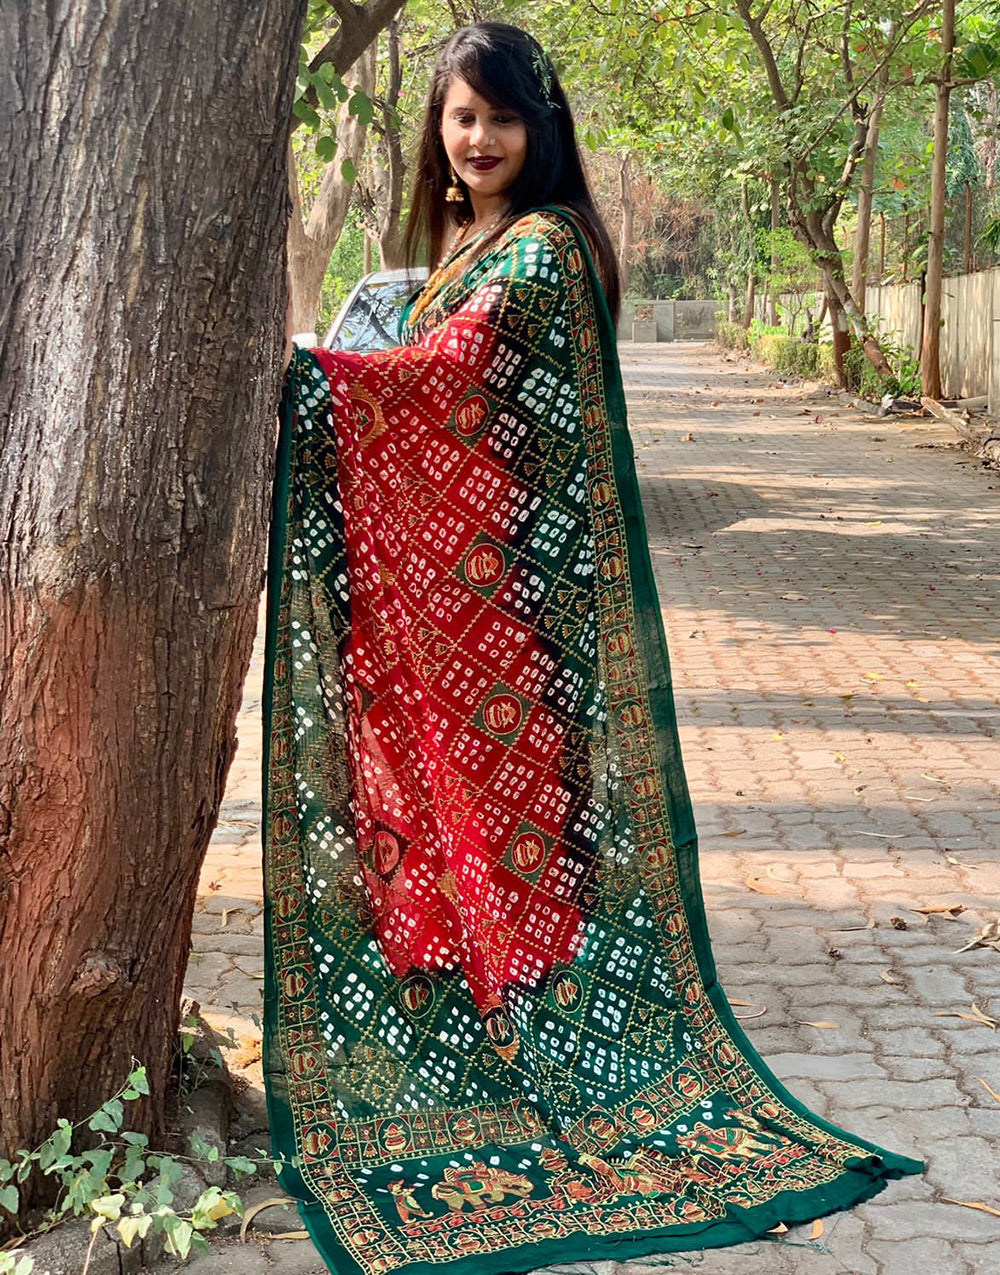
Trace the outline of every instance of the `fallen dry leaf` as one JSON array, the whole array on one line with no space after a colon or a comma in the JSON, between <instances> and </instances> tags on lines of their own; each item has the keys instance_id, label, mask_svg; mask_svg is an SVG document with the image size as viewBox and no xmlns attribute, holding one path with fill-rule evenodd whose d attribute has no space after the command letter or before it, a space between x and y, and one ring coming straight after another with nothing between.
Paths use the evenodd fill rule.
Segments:
<instances>
[{"instance_id":1,"label":"fallen dry leaf","mask_svg":"<svg viewBox=\"0 0 1000 1275\"><path fill-rule=\"evenodd\" d=\"M294 1200L290 1197L269 1197L248 1208L244 1214L240 1229L240 1238L242 1242L247 1242L247 1232L251 1222L262 1211L271 1207L294 1204Z\"/></svg>"},{"instance_id":2,"label":"fallen dry leaf","mask_svg":"<svg viewBox=\"0 0 1000 1275\"><path fill-rule=\"evenodd\" d=\"M927 916L934 915L940 915L953 920L966 910L964 905L958 904L941 904L907 909L910 911Z\"/></svg>"},{"instance_id":3,"label":"fallen dry leaf","mask_svg":"<svg viewBox=\"0 0 1000 1275\"><path fill-rule=\"evenodd\" d=\"M741 828L729 831L719 834L723 837L730 838L745 835L746 829Z\"/></svg>"},{"instance_id":4,"label":"fallen dry leaf","mask_svg":"<svg viewBox=\"0 0 1000 1275\"><path fill-rule=\"evenodd\" d=\"M816 1241L821 1238L824 1233L824 1223L822 1219L816 1218L813 1223L808 1238L811 1241Z\"/></svg>"},{"instance_id":5,"label":"fallen dry leaf","mask_svg":"<svg viewBox=\"0 0 1000 1275\"><path fill-rule=\"evenodd\" d=\"M994 1030L1000 1026L1000 1022L986 1015L974 1002L971 1008L972 1012L952 1011L935 1011L933 1016L958 1018L989 1027Z\"/></svg>"},{"instance_id":6,"label":"fallen dry leaf","mask_svg":"<svg viewBox=\"0 0 1000 1275\"><path fill-rule=\"evenodd\" d=\"M962 947L956 950L957 954L983 947L989 946L1000 952L1000 915L994 920L989 922L980 930L976 936Z\"/></svg>"},{"instance_id":7,"label":"fallen dry leaf","mask_svg":"<svg viewBox=\"0 0 1000 1275\"><path fill-rule=\"evenodd\" d=\"M897 930L904 931L908 930L908 924L903 918L896 916L890 917L890 923L893 928Z\"/></svg>"},{"instance_id":8,"label":"fallen dry leaf","mask_svg":"<svg viewBox=\"0 0 1000 1275\"><path fill-rule=\"evenodd\" d=\"M787 1233L788 1227L784 1223L780 1223L775 1227L770 1229L766 1234L774 1234L779 1235Z\"/></svg>"},{"instance_id":9,"label":"fallen dry leaf","mask_svg":"<svg viewBox=\"0 0 1000 1275\"><path fill-rule=\"evenodd\" d=\"M795 883L786 881L780 882L776 879L770 878L750 877L745 881L748 888L757 893L768 895L782 895L783 892L775 886L785 884L791 885Z\"/></svg>"},{"instance_id":10,"label":"fallen dry leaf","mask_svg":"<svg viewBox=\"0 0 1000 1275\"><path fill-rule=\"evenodd\" d=\"M796 592L782 593L779 597L783 600L798 601L807 599L807 596Z\"/></svg>"},{"instance_id":11,"label":"fallen dry leaf","mask_svg":"<svg viewBox=\"0 0 1000 1275\"><path fill-rule=\"evenodd\" d=\"M890 971L881 971L879 977L886 983L892 985L899 985L901 981L894 976Z\"/></svg>"},{"instance_id":12,"label":"fallen dry leaf","mask_svg":"<svg viewBox=\"0 0 1000 1275\"><path fill-rule=\"evenodd\" d=\"M998 1103L1000 1103L1000 1094L995 1090L984 1080L980 1077L976 1077L977 1081L983 1086Z\"/></svg>"},{"instance_id":13,"label":"fallen dry leaf","mask_svg":"<svg viewBox=\"0 0 1000 1275\"><path fill-rule=\"evenodd\" d=\"M819 1029L839 1029L839 1023L831 1020L819 1020L815 1021L801 1020L797 1020L800 1025L804 1025Z\"/></svg>"},{"instance_id":14,"label":"fallen dry leaf","mask_svg":"<svg viewBox=\"0 0 1000 1275\"><path fill-rule=\"evenodd\" d=\"M959 1206L984 1212L993 1216L1000 1218L1000 1209L978 1202L970 1202L957 1200L947 1197L943 1197L943 1202L951 1203Z\"/></svg>"}]
</instances>

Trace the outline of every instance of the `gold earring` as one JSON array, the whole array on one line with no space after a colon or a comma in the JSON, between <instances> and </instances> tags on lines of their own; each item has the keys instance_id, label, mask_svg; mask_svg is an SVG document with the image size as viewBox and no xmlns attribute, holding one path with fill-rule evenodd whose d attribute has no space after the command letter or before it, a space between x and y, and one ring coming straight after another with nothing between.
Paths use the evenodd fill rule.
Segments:
<instances>
[{"instance_id":1,"label":"gold earring","mask_svg":"<svg viewBox=\"0 0 1000 1275\"><path fill-rule=\"evenodd\" d=\"M446 202L455 203L461 203L464 199L464 194L459 184L459 179L452 166L451 171L451 184L446 188L445 197Z\"/></svg>"}]
</instances>

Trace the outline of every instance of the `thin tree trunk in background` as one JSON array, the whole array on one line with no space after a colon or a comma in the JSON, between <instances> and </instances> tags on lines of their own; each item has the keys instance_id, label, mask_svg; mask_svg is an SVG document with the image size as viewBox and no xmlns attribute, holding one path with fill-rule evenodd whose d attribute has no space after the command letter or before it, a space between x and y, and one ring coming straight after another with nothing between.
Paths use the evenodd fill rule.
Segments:
<instances>
[{"instance_id":1,"label":"thin tree trunk in background","mask_svg":"<svg viewBox=\"0 0 1000 1275\"><path fill-rule=\"evenodd\" d=\"M869 261L872 214L881 120L884 108L884 98L889 76L889 64L887 60L876 77L875 91L877 95L869 118L865 144L864 157L861 168L851 292L860 311L866 313L866 290ZM889 31L888 40L895 39L896 25L892 24ZM882 222L883 243L882 254L884 259L884 234L885 224L883 215Z\"/></svg>"},{"instance_id":2,"label":"thin tree trunk in background","mask_svg":"<svg viewBox=\"0 0 1000 1275\"><path fill-rule=\"evenodd\" d=\"M880 212L880 246L879 269L879 276L880 284L884 279L885 269L886 229L886 221L885 212Z\"/></svg>"},{"instance_id":3,"label":"thin tree trunk in background","mask_svg":"<svg viewBox=\"0 0 1000 1275\"><path fill-rule=\"evenodd\" d=\"M742 323L744 329L749 329L753 322L754 318L756 302L756 281L754 269L752 265L748 272Z\"/></svg>"},{"instance_id":4,"label":"thin tree trunk in background","mask_svg":"<svg viewBox=\"0 0 1000 1275\"><path fill-rule=\"evenodd\" d=\"M973 226L973 193L971 183L967 182L965 189L965 213L964 236L964 274L972 273L973 267L972 238Z\"/></svg>"},{"instance_id":5,"label":"thin tree trunk in background","mask_svg":"<svg viewBox=\"0 0 1000 1275\"><path fill-rule=\"evenodd\" d=\"M366 275L372 271L373 258L372 247L372 241L369 234L365 231L364 242L363 269Z\"/></svg>"},{"instance_id":6,"label":"thin tree trunk in background","mask_svg":"<svg viewBox=\"0 0 1000 1275\"><path fill-rule=\"evenodd\" d=\"M825 295L830 316L836 384L845 387L847 380L845 357L851 345L850 333L845 312L836 295L827 287Z\"/></svg>"},{"instance_id":7,"label":"thin tree trunk in background","mask_svg":"<svg viewBox=\"0 0 1000 1275\"><path fill-rule=\"evenodd\" d=\"M337 128L337 151L332 161L326 165L312 206L307 217L303 216L291 147L289 151L289 190L292 201L292 212L288 232L288 252L292 283L295 331L303 333L315 332L324 277L348 213L353 193L353 182L348 182L342 174L341 165L349 158L356 169L359 165L367 129L358 116L350 113L347 102L340 107ZM369 46L351 69L356 86L370 96L374 91L376 41Z\"/></svg>"},{"instance_id":8,"label":"thin tree trunk in background","mask_svg":"<svg viewBox=\"0 0 1000 1275\"><path fill-rule=\"evenodd\" d=\"M384 163L379 164L379 222L378 237L380 264L383 269L401 268L404 264L404 248L402 222L403 197L406 173L406 164L403 152L398 111L402 88L402 69L400 23L396 17L388 26L387 50L388 54L388 84L383 115Z\"/></svg>"},{"instance_id":9,"label":"thin tree trunk in background","mask_svg":"<svg viewBox=\"0 0 1000 1275\"><path fill-rule=\"evenodd\" d=\"M755 248L749 199L748 182L744 180L741 187L741 196L744 218L744 223L750 235L749 261L746 285L742 325L744 329L749 329L753 322L755 316L756 296L756 271Z\"/></svg>"},{"instance_id":10,"label":"thin tree trunk in background","mask_svg":"<svg viewBox=\"0 0 1000 1275\"><path fill-rule=\"evenodd\" d=\"M627 293L630 280L631 255L634 232L634 204L632 190L629 156L625 155L621 158L619 166L619 195L621 210L621 218L618 249L618 260L622 294Z\"/></svg>"},{"instance_id":11,"label":"thin tree trunk in background","mask_svg":"<svg viewBox=\"0 0 1000 1275\"><path fill-rule=\"evenodd\" d=\"M775 178L771 178L770 185L771 208L770 213L771 239L771 261L770 265L771 273L768 282L768 291L770 300L769 313L769 322L773 327L779 323L778 298L774 289L774 281L778 274L780 267L779 251L777 241L777 233L781 223L780 182Z\"/></svg>"},{"instance_id":12,"label":"thin tree trunk in background","mask_svg":"<svg viewBox=\"0 0 1000 1275\"><path fill-rule=\"evenodd\" d=\"M922 393L937 400L941 397L940 348L946 196L946 167L951 86L950 81L955 38L955 0L943 0L941 34L942 67L935 88L934 138L932 163L930 228L924 296L924 318L921 363Z\"/></svg>"},{"instance_id":13,"label":"thin tree trunk in background","mask_svg":"<svg viewBox=\"0 0 1000 1275\"><path fill-rule=\"evenodd\" d=\"M737 283L731 279L728 284L727 319L729 323L734 324L738 321L739 313L739 291Z\"/></svg>"},{"instance_id":14,"label":"thin tree trunk in background","mask_svg":"<svg viewBox=\"0 0 1000 1275\"><path fill-rule=\"evenodd\" d=\"M141 1128L160 1129L198 878L235 748L234 724L255 631L263 569L285 303L286 146L304 0L263 0L253 8L147 0L127 6L81 0L69 6L7 5L2 43L17 54L0 60L0 184L5 232L0 255L0 1155L37 1144L61 1117L77 1120L115 1092L136 1057L148 1067L152 1098L133 1112Z\"/></svg>"}]
</instances>

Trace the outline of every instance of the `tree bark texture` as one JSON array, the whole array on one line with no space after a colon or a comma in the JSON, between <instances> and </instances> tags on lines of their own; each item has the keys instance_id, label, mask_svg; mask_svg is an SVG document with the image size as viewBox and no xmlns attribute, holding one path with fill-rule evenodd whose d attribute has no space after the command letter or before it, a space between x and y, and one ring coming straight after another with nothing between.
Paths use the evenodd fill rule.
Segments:
<instances>
[{"instance_id":1,"label":"tree bark texture","mask_svg":"<svg viewBox=\"0 0 1000 1275\"><path fill-rule=\"evenodd\" d=\"M943 0L941 32L942 67L935 89L935 99L929 235L924 296L924 314L921 359L922 394L934 399L940 399L942 395L940 368L940 344L946 202L946 168L949 112L951 91L950 77L955 38L955 0Z\"/></svg>"},{"instance_id":2,"label":"tree bark texture","mask_svg":"<svg viewBox=\"0 0 1000 1275\"><path fill-rule=\"evenodd\" d=\"M295 174L294 156L289 146L289 186L292 203L292 212L288 233L288 253L292 284L295 332L314 332L319 309L323 282L334 249L342 231L354 190L354 183L346 180L341 171L342 165L348 158L357 169L363 151L367 128L345 103L339 108L337 126L337 149L332 161L326 165L314 200L307 216L303 215ZM369 96L374 92L375 61L377 42L373 42L353 67L352 81Z\"/></svg>"},{"instance_id":3,"label":"tree bark texture","mask_svg":"<svg viewBox=\"0 0 1000 1275\"><path fill-rule=\"evenodd\" d=\"M781 223L781 184L777 178L771 178L770 183L770 215L771 247L770 276L768 282L769 306L769 322L771 326L777 326L779 322L778 296L775 289L775 281L778 275L780 266L780 257L777 236Z\"/></svg>"},{"instance_id":4,"label":"tree bark texture","mask_svg":"<svg viewBox=\"0 0 1000 1275\"><path fill-rule=\"evenodd\" d=\"M621 218L618 249L618 261L622 294L627 293L630 281L631 254L634 236L634 203L632 189L629 157L626 153L621 159L619 166L619 191L621 210Z\"/></svg>"},{"instance_id":5,"label":"tree bark texture","mask_svg":"<svg viewBox=\"0 0 1000 1275\"><path fill-rule=\"evenodd\" d=\"M364 176L359 178L356 189L356 204L360 208L366 231L366 270L370 269L370 250L372 240L378 244L380 268L384 270L400 268L405 265L404 237L401 223L406 167L400 130L401 121L398 109L402 88L402 66L400 21L397 16L389 24L387 30L387 79L384 95L376 99L378 112L371 127L374 136L370 139Z\"/></svg>"},{"instance_id":6,"label":"tree bark texture","mask_svg":"<svg viewBox=\"0 0 1000 1275\"><path fill-rule=\"evenodd\" d=\"M866 291L869 259L875 176L876 172L878 142L884 103L880 98L873 107L868 126L864 159L862 163L859 195L851 292L861 312L866 313Z\"/></svg>"},{"instance_id":7,"label":"tree bark texture","mask_svg":"<svg viewBox=\"0 0 1000 1275\"><path fill-rule=\"evenodd\" d=\"M37 1144L60 1115L76 1120L112 1095L136 1058L148 1067L153 1097L135 1116L147 1130L161 1125L198 876L235 748L234 724L254 635L263 570L285 300L283 252L287 212L287 140L304 0L255 0L239 5L207 5L198 0L148 0L125 6L106 0L4 6L0 36L0 116L11 121L0 142L0 570L0 1155Z\"/></svg>"}]
</instances>

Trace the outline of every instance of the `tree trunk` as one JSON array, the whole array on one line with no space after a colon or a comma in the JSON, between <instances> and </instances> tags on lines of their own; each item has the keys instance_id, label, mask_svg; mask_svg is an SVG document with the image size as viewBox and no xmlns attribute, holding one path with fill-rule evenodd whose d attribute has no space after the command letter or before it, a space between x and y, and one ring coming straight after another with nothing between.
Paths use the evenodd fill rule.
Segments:
<instances>
[{"instance_id":1,"label":"tree trunk","mask_svg":"<svg viewBox=\"0 0 1000 1275\"><path fill-rule=\"evenodd\" d=\"M631 255L634 232L634 204L632 192L629 157L626 153L621 159L619 165L619 192L621 211L621 218L618 248L618 260L622 294L627 293L630 280Z\"/></svg>"},{"instance_id":2,"label":"tree trunk","mask_svg":"<svg viewBox=\"0 0 1000 1275\"><path fill-rule=\"evenodd\" d=\"M965 215L964 230L964 255L963 259L964 273L969 274L973 272L973 190L970 182L966 182L964 208Z\"/></svg>"},{"instance_id":3,"label":"tree trunk","mask_svg":"<svg viewBox=\"0 0 1000 1275\"><path fill-rule=\"evenodd\" d=\"M833 343L833 353L836 385L843 387L847 385L847 373L845 357L851 346L851 337L846 313L835 291L828 288L826 292L826 303L830 314Z\"/></svg>"},{"instance_id":4,"label":"tree trunk","mask_svg":"<svg viewBox=\"0 0 1000 1275\"><path fill-rule=\"evenodd\" d=\"M285 302L283 255L287 202L286 151L303 0L260 0L249 22L247 7L148 0L125 6L81 0L75 6L7 5L3 45L18 52L0 62L0 114L9 121L0 149L5 234L0 254L0 1113L0 1156L38 1143L61 1115L75 1121L111 1096L137 1058L148 1067L152 1096L134 1116L149 1131L161 1127L198 877L236 744L234 724L255 630L263 568Z\"/></svg>"},{"instance_id":5,"label":"tree trunk","mask_svg":"<svg viewBox=\"0 0 1000 1275\"><path fill-rule=\"evenodd\" d=\"M755 316L756 294L756 279L754 266L751 264L748 271L742 325L745 329L750 329Z\"/></svg>"},{"instance_id":6,"label":"tree trunk","mask_svg":"<svg viewBox=\"0 0 1000 1275\"><path fill-rule=\"evenodd\" d=\"M931 199L930 226L924 298L924 325L921 358L922 393L926 396L939 400L942 393L940 369L940 343L946 198L946 172L951 68L955 37L955 0L943 0L941 33L942 67L935 91L934 135L931 180Z\"/></svg>"},{"instance_id":7,"label":"tree trunk","mask_svg":"<svg viewBox=\"0 0 1000 1275\"><path fill-rule=\"evenodd\" d=\"M341 171L343 163L349 159L356 169L360 161L367 129L357 115L351 113L344 102L339 111L337 129L337 151L332 161L325 166L316 196L307 218L303 217L292 155L289 147L289 188L292 201L292 213L288 231L288 256L291 269L295 331L305 333L314 333L319 310L323 281L350 206L354 184L346 180ZM357 86L369 96L374 92L376 41L367 48L352 69Z\"/></svg>"},{"instance_id":8,"label":"tree trunk","mask_svg":"<svg viewBox=\"0 0 1000 1275\"><path fill-rule=\"evenodd\" d=\"M866 314L866 291L869 257L874 189L881 119L883 114L884 102L881 96L887 80L889 67L887 62L879 76L878 90L880 94L873 106L868 125L864 157L861 170L854 258L851 291L860 311ZM884 215L882 226L884 238Z\"/></svg>"},{"instance_id":9,"label":"tree trunk","mask_svg":"<svg viewBox=\"0 0 1000 1275\"><path fill-rule=\"evenodd\" d=\"M771 207L770 214L771 246L770 277L768 281L769 303L769 322L771 326L777 326L779 322L778 296L775 290L775 284L780 268L780 260L777 233L780 228L781 220L780 181L776 178L771 178L770 185Z\"/></svg>"},{"instance_id":10,"label":"tree trunk","mask_svg":"<svg viewBox=\"0 0 1000 1275\"><path fill-rule=\"evenodd\" d=\"M380 176L381 204L378 236L380 263L383 269L399 268L404 264L403 232L401 223L406 166L401 141L398 107L402 86L401 42L399 19L395 17L389 25L387 35L388 67L388 82L385 108L383 112L383 135L385 159Z\"/></svg>"},{"instance_id":11,"label":"tree trunk","mask_svg":"<svg viewBox=\"0 0 1000 1275\"><path fill-rule=\"evenodd\" d=\"M755 317L756 293L756 252L753 223L750 206L748 184L745 178L741 184L741 197L744 225L749 239L747 276L742 324L744 329L749 329Z\"/></svg>"},{"instance_id":12,"label":"tree trunk","mask_svg":"<svg viewBox=\"0 0 1000 1275\"><path fill-rule=\"evenodd\" d=\"M727 319L729 323L734 324L738 321L739 315L739 289L737 284L734 280L730 279L728 286Z\"/></svg>"}]
</instances>

